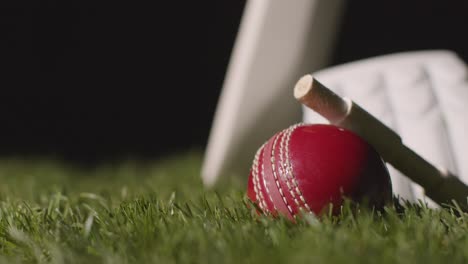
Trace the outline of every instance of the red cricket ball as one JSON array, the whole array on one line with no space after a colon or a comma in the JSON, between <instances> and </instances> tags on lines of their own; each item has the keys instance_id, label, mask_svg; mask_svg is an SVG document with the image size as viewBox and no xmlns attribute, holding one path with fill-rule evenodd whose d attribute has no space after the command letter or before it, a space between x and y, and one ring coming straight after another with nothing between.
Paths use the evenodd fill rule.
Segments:
<instances>
[{"instance_id":1,"label":"red cricket ball","mask_svg":"<svg viewBox=\"0 0 468 264\"><path fill-rule=\"evenodd\" d=\"M365 200L372 206L381 207L392 198L392 193L390 177L387 169L382 159L372 146L351 131L331 125L317 124L313 125L297 124L277 133L262 146L258 150L255 156L248 180L247 196L264 212L269 212L275 215L279 213L292 219L301 209L318 214L331 203L335 209L341 206L345 197L357 202Z\"/></svg>"}]
</instances>

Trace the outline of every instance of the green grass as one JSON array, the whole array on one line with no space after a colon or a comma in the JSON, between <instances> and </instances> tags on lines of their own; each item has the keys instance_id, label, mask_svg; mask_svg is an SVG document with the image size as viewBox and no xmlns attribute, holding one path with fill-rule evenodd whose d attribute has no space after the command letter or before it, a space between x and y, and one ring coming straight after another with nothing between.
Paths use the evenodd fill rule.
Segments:
<instances>
[{"instance_id":1,"label":"green grass","mask_svg":"<svg viewBox=\"0 0 468 264\"><path fill-rule=\"evenodd\" d=\"M273 219L255 214L244 195L245 181L233 180L225 182L216 190L203 190L199 175L201 159L199 154L190 153L176 158L150 163L137 162L103 165L93 169L82 169L58 162L33 160L5 160L0 163L0 262L11 263L257 263L468 263L468 216L454 209L432 210L421 206L389 207L382 213L361 210L353 211L347 206L343 208L341 215L335 217L327 215L319 219L309 215L302 218L295 225L284 219Z\"/></svg>"}]
</instances>

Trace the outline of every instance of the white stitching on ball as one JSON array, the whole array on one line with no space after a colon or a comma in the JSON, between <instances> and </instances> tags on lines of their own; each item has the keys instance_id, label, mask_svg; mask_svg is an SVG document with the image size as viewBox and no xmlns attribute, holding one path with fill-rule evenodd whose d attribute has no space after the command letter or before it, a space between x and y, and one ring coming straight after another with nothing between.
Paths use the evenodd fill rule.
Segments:
<instances>
[{"instance_id":1,"label":"white stitching on ball","mask_svg":"<svg viewBox=\"0 0 468 264\"><path fill-rule=\"evenodd\" d=\"M262 177L266 191L270 200L272 203L275 211L277 211L277 208L274 202L273 201L272 197L266 182L264 175L264 163L262 163L262 173L263 177ZM265 156L265 153L264 154Z\"/></svg>"},{"instance_id":2,"label":"white stitching on ball","mask_svg":"<svg viewBox=\"0 0 468 264\"><path fill-rule=\"evenodd\" d=\"M278 141L280 133L279 135L278 133L273 142L270 159L273 173L273 177L274 175L276 185L282 198L290 213L293 214L291 207L287 201L282 190L281 186L280 186L276 171L275 158L274 156L275 152L276 145ZM283 132L283 136L284 138L284 134Z\"/></svg>"},{"instance_id":3,"label":"white stitching on ball","mask_svg":"<svg viewBox=\"0 0 468 264\"><path fill-rule=\"evenodd\" d=\"M287 133L290 133L290 129L291 128L287 129L280 142L280 168L283 173L284 174L282 174L286 181L286 184L288 188L289 192L293 199L295 203L298 207L302 207L301 206L293 190L292 190L290 182L287 176L288 170L287 166L284 161L284 151L285 145L284 143L286 138Z\"/></svg>"},{"instance_id":4,"label":"white stitching on ball","mask_svg":"<svg viewBox=\"0 0 468 264\"><path fill-rule=\"evenodd\" d=\"M294 174L293 175L293 170L292 165L290 161L289 149L289 145L292 133L297 128L305 125L304 123L300 123L290 127L288 133L286 140L285 151L286 149L286 159L288 168L287 172L295 186L295 190L298 195L299 195L300 199L303 203L307 210L307 211L312 212L309 205L307 203L300 190L299 191L299 186Z\"/></svg>"}]
</instances>

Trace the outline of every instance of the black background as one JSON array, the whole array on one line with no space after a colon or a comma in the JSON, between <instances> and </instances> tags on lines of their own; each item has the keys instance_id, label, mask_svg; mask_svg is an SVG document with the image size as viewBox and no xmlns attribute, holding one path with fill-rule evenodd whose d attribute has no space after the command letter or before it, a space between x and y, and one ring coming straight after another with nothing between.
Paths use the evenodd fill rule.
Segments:
<instances>
[{"instance_id":1,"label":"black background","mask_svg":"<svg viewBox=\"0 0 468 264\"><path fill-rule=\"evenodd\" d=\"M187 1L172 5L101 7L84 8L72 5L57 7L55 3L41 1L32 8L0 8L0 66L2 70L0 84L0 156L30 156L43 155L81 162L91 162L130 158L153 158L193 149L203 150L207 141L213 116L242 13L245 1ZM349 1L344 15L332 63L337 64L367 57L400 51L428 49L450 49L456 51L466 62L468 58L467 28L468 24L468 4L464 1L366 1Z\"/></svg>"}]
</instances>

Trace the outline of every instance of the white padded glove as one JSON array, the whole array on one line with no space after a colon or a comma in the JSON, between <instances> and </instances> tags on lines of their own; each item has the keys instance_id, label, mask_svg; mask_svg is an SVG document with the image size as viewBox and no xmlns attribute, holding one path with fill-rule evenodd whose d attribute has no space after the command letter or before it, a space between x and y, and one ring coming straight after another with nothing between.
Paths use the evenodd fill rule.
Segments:
<instances>
[{"instance_id":1,"label":"white padded glove","mask_svg":"<svg viewBox=\"0 0 468 264\"><path fill-rule=\"evenodd\" d=\"M468 90L467 69L465 63L453 53L449 51L418 51L387 55L345 64L322 70L313 74L316 79L338 94L350 98L399 134L405 144L428 161L436 166L448 169L460 178L463 182L468 183L468 140L466 136L468 132ZM424 196L424 190L418 185L412 182L388 164L392 180L394 193L402 198L413 202L420 199L432 206L437 206L430 199ZM303 121L307 123L327 123L327 121L312 110L304 107Z\"/></svg>"}]
</instances>

